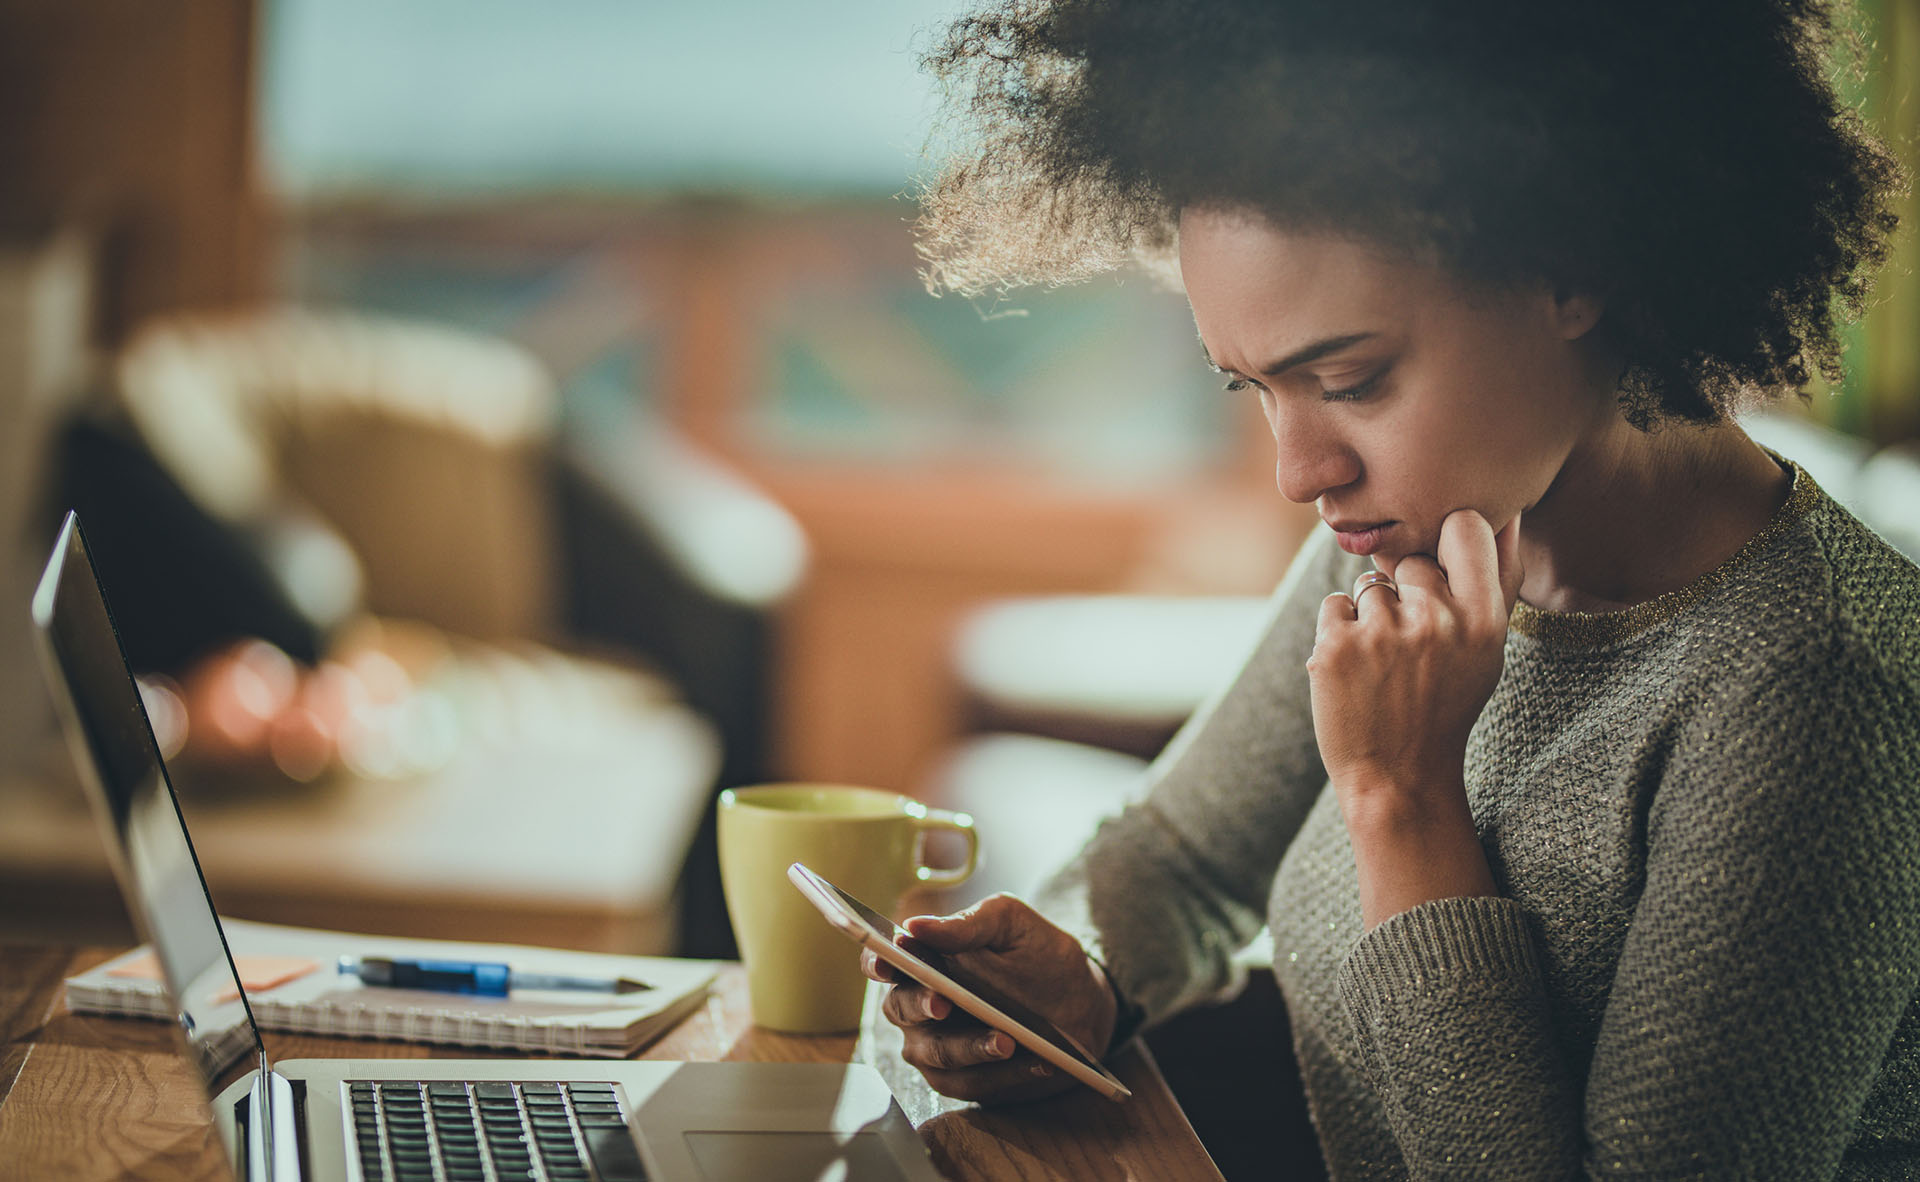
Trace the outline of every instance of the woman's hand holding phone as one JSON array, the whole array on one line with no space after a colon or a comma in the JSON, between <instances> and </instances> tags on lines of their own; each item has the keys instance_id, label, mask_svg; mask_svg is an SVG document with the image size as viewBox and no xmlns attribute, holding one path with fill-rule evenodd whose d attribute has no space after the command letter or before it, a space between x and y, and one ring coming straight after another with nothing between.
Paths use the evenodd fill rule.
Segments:
<instances>
[{"instance_id":1,"label":"woman's hand holding phone","mask_svg":"<svg viewBox=\"0 0 1920 1182\"><path fill-rule=\"evenodd\" d=\"M950 916L918 916L906 921L907 949L916 943L943 955L1021 1001L1097 1054L1110 1041L1118 1015L1114 994L1101 968L1075 939L1017 898L1003 893ZM890 985L882 1013L903 1031L902 1059L920 1071L937 1092L963 1100L991 1103L1037 1099L1077 1086L1073 1079L1019 1045L1006 1033L994 1030L863 949L860 966L869 977Z\"/></svg>"}]
</instances>

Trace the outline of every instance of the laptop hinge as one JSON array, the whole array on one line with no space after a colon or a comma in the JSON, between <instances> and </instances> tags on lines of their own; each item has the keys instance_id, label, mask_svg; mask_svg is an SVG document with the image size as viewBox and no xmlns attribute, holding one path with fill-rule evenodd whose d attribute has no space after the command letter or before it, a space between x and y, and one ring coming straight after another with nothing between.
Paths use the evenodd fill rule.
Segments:
<instances>
[{"instance_id":1,"label":"laptop hinge","mask_svg":"<svg viewBox=\"0 0 1920 1182\"><path fill-rule=\"evenodd\" d=\"M298 1129L296 1123L296 1102L290 1082L273 1070L262 1055L260 1068L256 1073L247 1099L246 1142L243 1148L247 1179L251 1182L300 1182L301 1173Z\"/></svg>"}]
</instances>

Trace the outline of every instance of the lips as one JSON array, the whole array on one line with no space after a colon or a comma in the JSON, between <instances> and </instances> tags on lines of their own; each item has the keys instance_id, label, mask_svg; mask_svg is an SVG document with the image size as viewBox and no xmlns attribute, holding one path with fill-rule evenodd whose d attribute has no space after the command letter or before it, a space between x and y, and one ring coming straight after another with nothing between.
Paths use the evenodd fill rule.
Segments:
<instances>
[{"instance_id":1,"label":"lips","mask_svg":"<svg viewBox=\"0 0 1920 1182\"><path fill-rule=\"evenodd\" d=\"M1397 522L1391 521L1369 523L1365 522L1341 520L1328 522L1329 527L1335 531L1337 543L1348 553L1364 556L1376 552L1382 544L1386 534Z\"/></svg>"}]
</instances>

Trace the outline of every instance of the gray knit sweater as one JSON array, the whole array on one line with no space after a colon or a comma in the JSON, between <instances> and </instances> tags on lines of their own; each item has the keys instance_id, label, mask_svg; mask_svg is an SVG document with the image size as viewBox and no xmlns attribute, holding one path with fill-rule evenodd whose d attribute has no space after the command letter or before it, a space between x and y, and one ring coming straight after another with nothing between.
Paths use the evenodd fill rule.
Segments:
<instances>
[{"instance_id":1,"label":"gray knit sweater","mask_svg":"<svg viewBox=\"0 0 1920 1182\"><path fill-rule=\"evenodd\" d=\"M1738 555L1694 585L1617 614L1579 615L1515 608L1500 682L1471 736L1465 771L1473 815L1502 897L1441 900L1415 907L1363 934L1353 852L1315 747L1305 672L1318 602L1363 568L1320 535L1306 546L1276 595L1273 625L1237 679L1183 730L1150 772L1148 789L1039 894L1040 908L1081 936L1148 1022L1234 988L1233 954L1268 922L1315 1124L1335 1178L1920 1178L1920 573L1796 470L1788 503Z\"/></svg>"}]
</instances>

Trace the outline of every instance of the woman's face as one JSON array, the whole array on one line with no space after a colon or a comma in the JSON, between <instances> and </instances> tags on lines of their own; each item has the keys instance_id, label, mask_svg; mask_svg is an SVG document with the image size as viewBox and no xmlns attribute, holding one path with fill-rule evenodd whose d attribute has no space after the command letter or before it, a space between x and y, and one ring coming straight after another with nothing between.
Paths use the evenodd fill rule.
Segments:
<instances>
[{"instance_id":1,"label":"woman's face","mask_svg":"<svg viewBox=\"0 0 1920 1182\"><path fill-rule=\"evenodd\" d=\"M1185 287L1208 357L1231 381L1258 395L1277 446L1276 483L1289 500L1314 503L1345 549L1392 563L1410 553L1434 553L1442 521L1454 509L1475 508L1496 530L1540 500L1578 444L1608 421L1613 403L1583 338L1598 318L1598 306L1581 298L1558 299L1549 290L1471 291L1439 268L1393 259L1351 240L1282 231L1245 213L1190 209L1181 218L1179 255Z\"/></svg>"}]
</instances>

